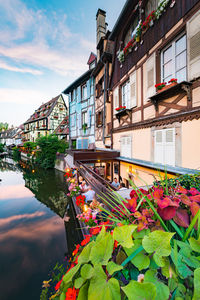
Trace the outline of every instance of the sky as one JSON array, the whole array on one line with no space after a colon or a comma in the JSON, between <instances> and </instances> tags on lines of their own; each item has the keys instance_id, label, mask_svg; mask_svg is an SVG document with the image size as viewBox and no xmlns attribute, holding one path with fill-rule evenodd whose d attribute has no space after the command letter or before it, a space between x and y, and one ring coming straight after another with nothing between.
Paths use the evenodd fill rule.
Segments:
<instances>
[{"instance_id":1,"label":"sky","mask_svg":"<svg viewBox=\"0 0 200 300\"><path fill-rule=\"evenodd\" d=\"M108 30L112 29L126 1L124 0L30 0L0 0L0 122L7 122L11 125L18 126L27 120L32 113L42 104L50 100L61 93L67 86L88 69L87 61L91 51L96 52L96 13L99 7L107 12L106 20L108 24Z\"/></svg>"}]
</instances>

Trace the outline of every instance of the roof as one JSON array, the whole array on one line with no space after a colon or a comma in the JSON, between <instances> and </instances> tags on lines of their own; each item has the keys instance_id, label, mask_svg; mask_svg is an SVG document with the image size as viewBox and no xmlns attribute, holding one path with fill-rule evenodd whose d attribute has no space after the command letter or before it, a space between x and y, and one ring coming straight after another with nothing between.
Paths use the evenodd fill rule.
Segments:
<instances>
[{"instance_id":1,"label":"roof","mask_svg":"<svg viewBox=\"0 0 200 300\"><path fill-rule=\"evenodd\" d=\"M121 26L122 20L124 20L124 18L128 10L132 11L134 7L134 6L138 4L138 0L127 0L117 20L109 37L109 39L113 40L118 30Z\"/></svg>"},{"instance_id":2,"label":"roof","mask_svg":"<svg viewBox=\"0 0 200 300\"><path fill-rule=\"evenodd\" d=\"M94 62L97 58L97 57L92 51L91 53L88 60L87 64L89 65Z\"/></svg>"},{"instance_id":3,"label":"roof","mask_svg":"<svg viewBox=\"0 0 200 300\"><path fill-rule=\"evenodd\" d=\"M68 123L69 124L68 120L68 116L66 116L56 129L55 128L54 134L59 135L65 135L69 134L69 127Z\"/></svg>"},{"instance_id":4,"label":"roof","mask_svg":"<svg viewBox=\"0 0 200 300\"><path fill-rule=\"evenodd\" d=\"M73 91L73 89L77 88L79 86L84 83L84 82L90 78L91 73L93 69L91 69L87 71L83 74L70 85L63 91L64 94L68 94Z\"/></svg>"},{"instance_id":5,"label":"roof","mask_svg":"<svg viewBox=\"0 0 200 300\"><path fill-rule=\"evenodd\" d=\"M36 110L35 111L25 123L24 121L24 124L31 123L31 122L43 119L49 116L51 113L56 104L59 97L61 97L63 98L61 94L54 98L53 98L49 101L43 104Z\"/></svg>"}]
</instances>

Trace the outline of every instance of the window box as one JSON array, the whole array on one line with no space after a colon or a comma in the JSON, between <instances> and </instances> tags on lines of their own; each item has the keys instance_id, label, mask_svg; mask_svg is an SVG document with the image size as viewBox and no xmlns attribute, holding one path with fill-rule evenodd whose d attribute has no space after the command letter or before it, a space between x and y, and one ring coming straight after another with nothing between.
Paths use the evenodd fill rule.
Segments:
<instances>
[{"instance_id":1,"label":"window box","mask_svg":"<svg viewBox=\"0 0 200 300\"><path fill-rule=\"evenodd\" d=\"M129 115L130 118L132 110L130 109L129 109L125 108L127 109L122 109L118 112L116 113L116 117L120 123L120 119L122 116Z\"/></svg>"},{"instance_id":2,"label":"window box","mask_svg":"<svg viewBox=\"0 0 200 300\"><path fill-rule=\"evenodd\" d=\"M172 87L177 85L177 82L172 82L172 83L165 86L161 89L159 89L158 88L157 93L159 93L168 89Z\"/></svg>"},{"instance_id":3,"label":"window box","mask_svg":"<svg viewBox=\"0 0 200 300\"><path fill-rule=\"evenodd\" d=\"M149 102L150 100L155 106L156 112L158 109L158 105L159 101L161 101L174 96L184 91L186 92L188 100L191 101L191 87L192 83L190 82L184 81L173 85L167 86L168 88L164 90L163 89L158 93L157 93L149 98Z\"/></svg>"},{"instance_id":4,"label":"window box","mask_svg":"<svg viewBox=\"0 0 200 300\"><path fill-rule=\"evenodd\" d=\"M44 125L43 123L42 127L46 127L45 123Z\"/></svg>"}]
</instances>

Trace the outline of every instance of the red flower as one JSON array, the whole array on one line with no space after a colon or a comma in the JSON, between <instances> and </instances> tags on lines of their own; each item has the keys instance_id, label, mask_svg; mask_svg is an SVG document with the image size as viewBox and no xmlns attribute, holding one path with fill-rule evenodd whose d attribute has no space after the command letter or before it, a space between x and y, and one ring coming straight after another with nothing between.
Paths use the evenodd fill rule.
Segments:
<instances>
[{"instance_id":1,"label":"red flower","mask_svg":"<svg viewBox=\"0 0 200 300\"><path fill-rule=\"evenodd\" d=\"M74 256L78 253L80 246L79 244L78 244L72 254Z\"/></svg>"},{"instance_id":2,"label":"red flower","mask_svg":"<svg viewBox=\"0 0 200 300\"><path fill-rule=\"evenodd\" d=\"M90 236L89 235L81 242L81 246L84 246L90 242Z\"/></svg>"},{"instance_id":3,"label":"red flower","mask_svg":"<svg viewBox=\"0 0 200 300\"><path fill-rule=\"evenodd\" d=\"M102 227L101 226L99 227L90 228L90 234L95 235L96 235L100 232Z\"/></svg>"},{"instance_id":4,"label":"red flower","mask_svg":"<svg viewBox=\"0 0 200 300\"><path fill-rule=\"evenodd\" d=\"M66 293L66 298L64 299L69 300L75 300L78 294L79 290L77 290L73 287L74 288L68 288L67 292Z\"/></svg>"},{"instance_id":5,"label":"red flower","mask_svg":"<svg viewBox=\"0 0 200 300\"><path fill-rule=\"evenodd\" d=\"M59 289L62 282L62 279L56 284L55 289L57 291Z\"/></svg>"},{"instance_id":6,"label":"red flower","mask_svg":"<svg viewBox=\"0 0 200 300\"><path fill-rule=\"evenodd\" d=\"M85 198L87 198L83 195L80 195L76 197L76 205L79 206L83 206L85 202Z\"/></svg>"},{"instance_id":7,"label":"red flower","mask_svg":"<svg viewBox=\"0 0 200 300\"><path fill-rule=\"evenodd\" d=\"M137 198L135 198L137 197L133 198L129 200L128 199L128 203L124 203L127 209L131 211L131 212L135 212L135 210L137 206Z\"/></svg>"}]
</instances>

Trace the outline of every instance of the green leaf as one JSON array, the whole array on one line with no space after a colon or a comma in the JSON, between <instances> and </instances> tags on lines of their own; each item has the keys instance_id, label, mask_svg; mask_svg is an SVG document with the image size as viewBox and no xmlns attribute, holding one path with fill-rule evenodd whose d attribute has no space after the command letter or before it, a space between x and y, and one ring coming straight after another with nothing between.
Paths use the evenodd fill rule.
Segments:
<instances>
[{"instance_id":1,"label":"green leaf","mask_svg":"<svg viewBox=\"0 0 200 300\"><path fill-rule=\"evenodd\" d=\"M85 264L81 269L81 274L82 278L86 279L90 279L93 275L93 271L94 271L93 267L89 264Z\"/></svg>"},{"instance_id":2,"label":"green leaf","mask_svg":"<svg viewBox=\"0 0 200 300\"><path fill-rule=\"evenodd\" d=\"M85 281L82 277L78 277L80 278L75 279L74 286L76 289L80 289L83 284Z\"/></svg>"},{"instance_id":3,"label":"green leaf","mask_svg":"<svg viewBox=\"0 0 200 300\"><path fill-rule=\"evenodd\" d=\"M163 267L165 264L163 257L168 256L170 255L171 251L170 241L174 233L163 232L163 231L158 230L153 232L152 232L147 236L144 237L142 243L143 246L147 253L154 253L154 255L153 256L155 261L158 266Z\"/></svg>"},{"instance_id":4,"label":"green leaf","mask_svg":"<svg viewBox=\"0 0 200 300\"><path fill-rule=\"evenodd\" d=\"M145 255L146 252L143 250L136 255L136 256L131 259L131 263L137 268L140 270L142 270L148 268L150 264L150 260L148 256ZM134 246L133 246L130 248L124 248L125 251L128 256L129 256L138 249L141 245L141 241L137 240L134 241Z\"/></svg>"},{"instance_id":5,"label":"green leaf","mask_svg":"<svg viewBox=\"0 0 200 300\"><path fill-rule=\"evenodd\" d=\"M72 280L74 276L78 271L81 266L82 265L78 264L76 266L72 268L69 272L65 274L63 278L63 282L66 284L72 281Z\"/></svg>"},{"instance_id":6,"label":"green leaf","mask_svg":"<svg viewBox=\"0 0 200 300\"><path fill-rule=\"evenodd\" d=\"M193 251L200 253L200 238L197 240L195 240L192 236L189 240L190 245Z\"/></svg>"},{"instance_id":7,"label":"green leaf","mask_svg":"<svg viewBox=\"0 0 200 300\"><path fill-rule=\"evenodd\" d=\"M135 225L123 225L125 226L116 227L113 232L113 239L117 241L118 241L119 244L124 247L129 248L133 246L133 242L132 235L133 231L138 227Z\"/></svg>"},{"instance_id":8,"label":"green leaf","mask_svg":"<svg viewBox=\"0 0 200 300\"><path fill-rule=\"evenodd\" d=\"M171 278L169 278L168 285L171 292L172 292L176 289L178 285L177 279L176 277L176 281L173 277Z\"/></svg>"},{"instance_id":9,"label":"green leaf","mask_svg":"<svg viewBox=\"0 0 200 300\"><path fill-rule=\"evenodd\" d=\"M95 243L94 241L93 241L89 243L82 251L78 258L78 262L79 264L88 263L90 259L90 255L91 251L92 248Z\"/></svg>"},{"instance_id":10,"label":"green leaf","mask_svg":"<svg viewBox=\"0 0 200 300\"><path fill-rule=\"evenodd\" d=\"M192 300L199 300L200 298L200 268L199 268L195 270L194 273L194 294Z\"/></svg>"},{"instance_id":11,"label":"green leaf","mask_svg":"<svg viewBox=\"0 0 200 300\"><path fill-rule=\"evenodd\" d=\"M170 292L168 286L167 286L163 283L159 281L156 275L157 273L158 272L153 270L149 270L145 273L144 282L148 282L153 283L156 287L156 295L155 300L160 300L160 299L164 300L168 300Z\"/></svg>"},{"instance_id":12,"label":"green leaf","mask_svg":"<svg viewBox=\"0 0 200 300\"><path fill-rule=\"evenodd\" d=\"M93 265L98 264L107 265L108 262L111 257L113 251L113 247L114 243L113 239L110 233L106 233L106 235L101 239L97 242L95 243L91 250L90 257L90 259Z\"/></svg>"},{"instance_id":13,"label":"green leaf","mask_svg":"<svg viewBox=\"0 0 200 300\"><path fill-rule=\"evenodd\" d=\"M66 298L66 294L62 292L60 296L59 300L65 300Z\"/></svg>"},{"instance_id":14,"label":"green leaf","mask_svg":"<svg viewBox=\"0 0 200 300\"><path fill-rule=\"evenodd\" d=\"M183 241L185 241L188 237L190 233L194 227L198 219L200 214L200 209L196 214L192 220L192 221L187 229L187 232L186 230L185 234L183 238Z\"/></svg>"},{"instance_id":15,"label":"green leaf","mask_svg":"<svg viewBox=\"0 0 200 300\"><path fill-rule=\"evenodd\" d=\"M137 232L139 231L134 231L133 234L133 238L136 239L143 239L144 237L145 236L149 234L150 232L150 230L148 229L142 229L144 230Z\"/></svg>"},{"instance_id":16,"label":"green leaf","mask_svg":"<svg viewBox=\"0 0 200 300\"><path fill-rule=\"evenodd\" d=\"M96 242L98 242L107 234L105 228L105 226L103 226L99 234L97 235Z\"/></svg>"},{"instance_id":17,"label":"green leaf","mask_svg":"<svg viewBox=\"0 0 200 300\"><path fill-rule=\"evenodd\" d=\"M123 269L123 267L117 264L116 265L113 261L109 261L111 262L108 262L107 266L107 270L110 275L114 275L112 274Z\"/></svg>"},{"instance_id":18,"label":"green leaf","mask_svg":"<svg viewBox=\"0 0 200 300\"><path fill-rule=\"evenodd\" d=\"M170 271L169 273L170 267L170 262L168 257L165 257L164 260L165 260L165 264L164 267L161 268L161 271L163 275L167 278L171 277L170 276Z\"/></svg>"},{"instance_id":19,"label":"green leaf","mask_svg":"<svg viewBox=\"0 0 200 300\"><path fill-rule=\"evenodd\" d=\"M124 287L122 287L122 289L128 298L130 300L154 300L156 296L156 287L154 284L150 283L141 283L133 280L129 282L129 284Z\"/></svg>"},{"instance_id":20,"label":"green leaf","mask_svg":"<svg viewBox=\"0 0 200 300\"><path fill-rule=\"evenodd\" d=\"M81 288L79 292L77 300L84 300L88 299L88 292L89 282L87 281Z\"/></svg>"},{"instance_id":21,"label":"green leaf","mask_svg":"<svg viewBox=\"0 0 200 300\"><path fill-rule=\"evenodd\" d=\"M192 275L192 272L183 261L183 256L178 253L177 256L177 260L175 259L175 255L173 247L172 249L171 256L173 263L174 263L179 274L182 278L186 278Z\"/></svg>"},{"instance_id":22,"label":"green leaf","mask_svg":"<svg viewBox=\"0 0 200 300\"><path fill-rule=\"evenodd\" d=\"M121 300L120 292L120 288L118 280L111 278L111 279L107 281L107 277L102 268L100 265L95 265L94 268L94 275L91 280L90 283L88 291L88 300L92 300L96 299L101 300Z\"/></svg>"}]
</instances>

